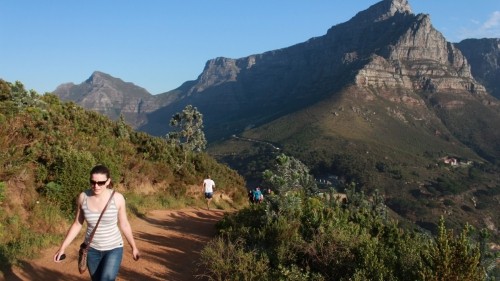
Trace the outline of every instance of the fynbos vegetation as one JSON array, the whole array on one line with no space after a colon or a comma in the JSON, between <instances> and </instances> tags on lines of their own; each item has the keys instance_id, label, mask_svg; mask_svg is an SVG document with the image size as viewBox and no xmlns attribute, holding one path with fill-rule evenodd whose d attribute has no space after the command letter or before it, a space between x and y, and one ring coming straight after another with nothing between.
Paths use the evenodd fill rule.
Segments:
<instances>
[{"instance_id":1,"label":"fynbos vegetation","mask_svg":"<svg viewBox=\"0 0 500 281\"><path fill-rule=\"evenodd\" d=\"M190 186L199 185L205 174L209 172L218 179L218 189L231 196L235 203L241 202L244 195L242 178L236 173L204 153L184 149L177 145L171 145L165 139L134 131L124 123L123 118L115 122L97 113L85 110L73 103L64 103L51 94L39 95L33 91L26 91L20 82L11 83L0 80L0 263L5 269L19 257L27 259L34 256L41 248L51 245L67 228L67 224L74 214L75 200L78 194L88 188L88 174L91 167L100 162L111 169L114 186L126 196L131 213L139 215L151 208L165 208L198 204L198 197L188 195ZM184 163L180 168L176 163Z\"/></svg>"},{"instance_id":2,"label":"fynbos vegetation","mask_svg":"<svg viewBox=\"0 0 500 281\"><path fill-rule=\"evenodd\" d=\"M266 172L269 186L283 190L283 184L291 184L286 192L277 192L266 197L266 203L253 205L237 213L226 216L218 225L219 236L203 249L200 267L208 280L316 280L380 280L493 280L495 257L483 249L486 236L467 225L457 237L446 227L444 219L440 219L438 235L434 237L419 229L404 228L395 220L390 217L381 197L376 195L370 198L355 190L354 186L347 187L347 202L337 201L333 189L329 197L312 194L308 185L297 184L296 179L309 177L306 170L289 166L291 159L280 154L277 159L277 175L270 171ZM275 177L288 180L276 181ZM282 175L295 175L288 178Z\"/></svg>"}]
</instances>

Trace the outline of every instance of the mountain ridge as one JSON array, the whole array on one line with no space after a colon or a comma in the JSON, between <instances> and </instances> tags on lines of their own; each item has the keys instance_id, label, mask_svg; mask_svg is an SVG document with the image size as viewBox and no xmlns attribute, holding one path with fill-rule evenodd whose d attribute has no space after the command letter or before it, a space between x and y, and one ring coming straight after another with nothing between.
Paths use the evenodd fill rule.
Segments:
<instances>
[{"instance_id":1,"label":"mountain ridge","mask_svg":"<svg viewBox=\"0 0 500 281\"><path fill-rule=\"evenodd\" d=\"M404 17L413 15L408 1L389 1L385 0L375 4L366 10L360 12L349 21L330 28L324 36L313 38L305 42L289 47L263 53L259 55L252 55L238 59L231 59L222 57L207 61L204 70L196 80L189 82L175 90L152 97L148 92L145 98L139 90L134 95L137 101L127 108L122 105L124 109L120 112L120 105L103 103L99 105L83 104L86 108L93 108L102 113L106 114L115 119L119 116L114 111L133 116L135 114L142 117L134 119L130 117L125 119L133 126L156 135L163 135L169 130L163 125L163 121L159 122L155 121L155 116L164 114L154 114L156 110L166 111L167 117L173 114L175 110L162 110L161 107L172 106L178 111L183 105L174 106L170 104L179 102L185 105L192 100L193 96L210 88L216 87L223 88L218 92L234 92L240 90L231 88L231 83L239 80L250 80L254 77L247 78L242 76L257 65L263 60L270 57L268 60L288 58L293 57L291 64L276 62L271 66L278 69L273 73L282 72L279 68L291 67L293 71L312 62L303 56L302 60L298 60L292 47L303 46L307 49L308 45L314 46L318 40L328 40L333 37L337 37L336 28L348 26L350 28L354 25L362 28L360 23L373 22L379 22L397 16ZM345 50L342 58L338 58L329 64L348 64L353 65L364 59L372 59L372 65L356 75L355 81L359 85L368 86L377 81L383 81L383 84L392 83L394 87L400 84L406 87L411 83L419 83L421 88L450 87L450 85L444 85L435 79L431 79L423 75L418 82L407 81L400 72L398 77L394 77L396 71L403 71L396 65L391 73L385 73L385 77L371 77L370 67L376 70L384 68L376 64L385 62L379 58L392 52L387 48L380 54L375 54L375 58L360 57L359 50L351 51ZM431 46L433 42L440 42L441 47L430 46L424 50L426 56L434 54L428 49L451 50L452 65L457 69L457 73L463 77L467 76L472 80L462 86L476 92L484 92L484 87L474 81L470 74L470 70L462 56L456 53L456 49L444 39L440 33L433 28L427 15L419 15L420 22L426 27L420 36L425 37ZM251 112L256 109L248 108L249 103L271 104L281 103L281 99L290 97L289 93L285 92L280 96L274 92L272 96L265 93L265 99L259 101L253 100L249 101L247 98L257 99L258 93L261 88L269 88L269 85L258 87L254 90L248 88L253 86L243 85L246 81L242 81L240 88L247 88L246 93L232 96L228 94L213 98L223 100L227 103L225 107ZM337 76L329 70L315 70L328 73L329 77L323 78L317 75L316 81L299 81L304 78L300 74L291 74L287 77L282 77L281 80L290 81L299 80L296 84L288 87L293 92L299 92L298 88L305 84L314 82L319 84L323 80ZM398 46L391 47L400 52L397 56L401 56L401 52L408 52L407 58L417 52L411 50L412 46L408 43L414 36L407 35L405 41ZM444 63L451 55L436 53L432 60ZM360 38L343 38L342 42L356 40L359 44ZM64 99L67 95L61 93L61 89L56 89L55 93ZM171 96L165 101L157 101L166 96ZM139 104L149 103L150 107L139 106ZM342 48L346 48L345 43L335 48ZM451 83L465 83L459 81L452 81ZM429 31L436 34L428 36ZM276 82L271 78L271 85ZM72 99L78 102L78 97ZM339 89L333 87L331 91ZM372 32L376 35L381 32ZM389 56L389 60L395 59ZM258 83L263 84L262 79ZM231 113L225 112L226 116ZM417 31L422 29L416 27ZM416 55L421 57L422 53ZM430 40L436 38L440 40ZM494 103L497 101L488 101ZM313 66L312 71L315 71ZM150 117L147 116L152 113Z\"/></svg>"}]
</instances>

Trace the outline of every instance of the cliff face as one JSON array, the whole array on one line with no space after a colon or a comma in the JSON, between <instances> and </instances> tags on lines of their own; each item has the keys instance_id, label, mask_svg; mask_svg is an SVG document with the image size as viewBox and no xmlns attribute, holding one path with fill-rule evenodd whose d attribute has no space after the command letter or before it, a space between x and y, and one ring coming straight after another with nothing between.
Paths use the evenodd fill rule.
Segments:
<instances>
[{"instance_id":1,"label":"cliff face","mask_svg":"<svg viewBox=\"0 0 500 281\"><path fill-rule=\"evenodd\" d=\"M341 72L355 71L355 83L360 86L377 86L400 87L413 90L464 90L472 93L485 94L485 88L473 79L468 62L460 51L447 41L440 32L433 28L428 15L413 15L407 0L380 1L365 11L359 13L348 22L332 27L325 36L311 39L307 42L283 49L238 59L219 58L209 61L190 93L202 91L211 87L230 82L242 82L258 71L260 79L264 76L273 77L273 83L277 84L283 81L294 83L299 82L293 77L300 77L300 80L310 79L315 81L339 76Z\"/></svg>"},{"instance_id":2,"label":"cliff face","mask_svg":"<svg viewBox=\"0 0 500 281\"><path fill-rule=\"evenodd\" d=\"M377 86L400 87L413 90L420 90L441 91L448 90L465 91L476 94L485 95L485 88L475 80L471 73L469 64L461 52L450 43L446 41L442 34L433 28L428 15L420 15L416 17L405 15L405 17L411 17L411 22L406 30L392 43L386 46L384 51L374 53L368 64L360 70L356 78L356 83L360 86ZM389 20L388 24L395 24L394 21Z\"/></svg>"},{"instance_id":3,"label":"cliff face","mask_svg":"<svg viewBox=\"0 0 500 281\"><path fill-rule=\"evenodd\" d=\"M500 98L500 38L492 38L488 39L466 39L454 45L467 57L469 63L470 63L473 76L485 86L489 93L490 93L498 99Z\"/></svg>"}]
</instances>

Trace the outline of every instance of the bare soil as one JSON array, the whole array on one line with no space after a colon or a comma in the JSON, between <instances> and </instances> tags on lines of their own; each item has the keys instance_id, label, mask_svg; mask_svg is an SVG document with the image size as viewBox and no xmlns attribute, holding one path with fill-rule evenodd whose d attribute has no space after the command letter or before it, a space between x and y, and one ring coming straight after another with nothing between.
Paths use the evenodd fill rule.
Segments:
<instances>
[{"instance_id":1,"label":"bare soil","mask_svg":"<svg viewBox=\"0 0 500 281\"><path fill-rule=\"evenodd\" d=\"M131 223L136 243L141 253L140 261L133 261L130 248L125 240L124 255L121 268L117 280L154 280L187 281L199 280L196 276L197 263L201 249L215 234L215 223L223 217L225 211L191 208L179 210L161 210L149 212L146 217L132 219ZM6 273L5 277L0 276L0 280L13 281L43 280L58 281L76 281L91 280L88 272L80 275L77 269L77 257L79 242L75 239L66 252L68 258L60 263L53 262L52 258L58 247L53 247L43 251L40 258L28 261L21 261L19 266L13 267L11 271Z\"/></svg>"}]
</instances>

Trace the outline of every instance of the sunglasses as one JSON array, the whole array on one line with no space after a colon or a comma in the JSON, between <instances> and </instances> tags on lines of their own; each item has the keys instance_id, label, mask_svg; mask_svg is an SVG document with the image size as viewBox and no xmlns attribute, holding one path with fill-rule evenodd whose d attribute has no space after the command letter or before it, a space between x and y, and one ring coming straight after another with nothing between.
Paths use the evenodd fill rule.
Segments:
<instances>
[{"instance_id":1,"label":"sunglasses","mask_svg":"<svg viewBox=\"0 0 500 281\"><path fill-rule=\"evenodd\" d=\"M107 180L103 181L98 181L90 180L90 184L93 186L97 184L98 186L102 186L106 184Z\"/></svg>"}]
</instances>

